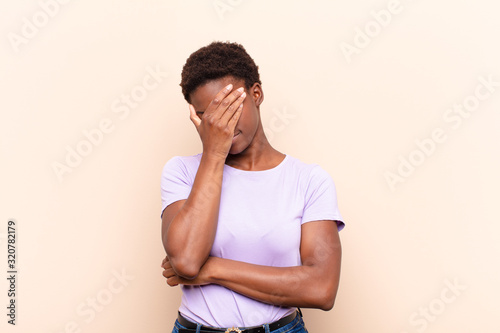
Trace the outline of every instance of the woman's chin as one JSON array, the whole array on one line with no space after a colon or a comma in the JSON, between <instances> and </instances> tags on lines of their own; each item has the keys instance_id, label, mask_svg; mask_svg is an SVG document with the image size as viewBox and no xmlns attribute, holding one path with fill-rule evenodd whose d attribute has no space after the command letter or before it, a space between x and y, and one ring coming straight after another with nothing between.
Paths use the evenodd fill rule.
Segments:
<instances>
[{"instance_id":1,"label":"woman's chin","mask_svg":"<svg viewBox=\"0 0 500 333\"><path fill-rule=\"evenodd\" d=\"M244 149L242 149L240 145L237 143L233 143L229 151L229 155L236 155L241 153Z\"/></svg>"}]
</instances>

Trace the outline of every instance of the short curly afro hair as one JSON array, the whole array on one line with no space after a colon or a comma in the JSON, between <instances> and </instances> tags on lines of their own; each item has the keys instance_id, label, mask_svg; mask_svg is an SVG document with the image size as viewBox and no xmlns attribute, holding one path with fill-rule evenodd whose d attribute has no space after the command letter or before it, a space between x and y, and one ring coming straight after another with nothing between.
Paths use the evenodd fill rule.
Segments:
<instances>
[{"instance_id":1,"label":"short curly afro hair","mask_svg":"<svg viewBox=\"0 0 500 333\"><path fill-rule=\"evenodd\" d=\"M216 41L192 53L186 61L181 74L181 86L184 97L189 104L190 102L190 95L195 89L209 81L214 80L228 76L233 76L234 78L244 80L247 90L255 83L261 83L258 71L258 67L242 45L235 43Z\"/></svg>"}]
</instances>

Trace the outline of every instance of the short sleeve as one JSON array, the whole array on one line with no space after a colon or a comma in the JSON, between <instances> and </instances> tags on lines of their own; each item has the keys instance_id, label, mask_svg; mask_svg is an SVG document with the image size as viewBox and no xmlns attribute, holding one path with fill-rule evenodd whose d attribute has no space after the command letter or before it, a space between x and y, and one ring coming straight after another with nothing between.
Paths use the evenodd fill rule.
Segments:
<instances>
[{"instance_id":1,"label":"short sleeve","mask_svg":"<svg viewBox=\"0 0 500 333\"><path fill-rule=\"evenodd\" d=\"M161 180L161 199L162 203L161 214L162 215L165 208L172 203L176 201L188 198L192 187L188 171L180 156L174 156L166 163L162 171Z\"/></svg>"},{"instance_id":2,"label":"short sleeve","mask_svg":"<svg viewBox=\"0 0 500 333\"><path fill-rule=\"evenodd\" d=\"M336 189L333 179L326 171L316 164L311 171L308 184L305 195L305 206L303 212L301 224L312 221L325 220L332 220L337 221L338 232L344 228L345 224L338 208Z\"/></svg>"}]
</instances>

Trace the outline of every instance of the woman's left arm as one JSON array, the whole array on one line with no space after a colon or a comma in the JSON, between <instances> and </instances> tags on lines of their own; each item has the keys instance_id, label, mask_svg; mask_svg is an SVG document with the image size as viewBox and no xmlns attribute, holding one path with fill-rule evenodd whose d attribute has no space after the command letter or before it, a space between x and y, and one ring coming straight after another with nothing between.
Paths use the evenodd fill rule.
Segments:
<instances>
[{"instance_id":1,"label":"woman's left arm","mask_svg":"<svg viewBox=\"0 0 500 333\"><path fill-rule=\"evenodd\" d=\"M291 267L277 267L257 265L248 263L215 257L210 257L202 268L199 275L193 280L184 279L176 275L166 259L163 263L164 270L163 275L167 278L167 282L171 287L179 284L192 285L217 284L254 299L275 305L311 308L317 308L327 311L333 307L339 283L341 262L341 246L336 223L330 220L309 222L302 224L300 251L302 265Z\"/></svg>"}]
</instances>

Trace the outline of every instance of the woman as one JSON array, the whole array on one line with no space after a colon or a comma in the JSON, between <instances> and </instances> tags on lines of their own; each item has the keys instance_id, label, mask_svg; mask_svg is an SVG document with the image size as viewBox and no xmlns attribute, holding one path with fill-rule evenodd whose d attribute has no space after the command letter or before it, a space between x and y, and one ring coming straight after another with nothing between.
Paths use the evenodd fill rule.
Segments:
<instances>
[{"instance_id":1,"label":"woman","mask_svg":"<svg viewBox=\"0 0 500 333\"><path fill-rule=\"evenodd\" d=\"M289 155L279 152L270 145L264 133L260 115L263 92L257 66L242 46L235 43L214 42L190 55L183 69L181 84L183 95L189 104L190 118L202 139L203 153L191 156L175 156L167 162L162 172L161 188L162 198L162 239L167 255L162 264L169 286L181 285L183 294L178 316L173 329L173 333L198 332L307 332L299 307L305 307L329 310L333 307L340 278L341 248L338 232L345 226L337 206L336 190L332 177L317 164L307 164Z\"/></svg>"}]
</instances>

